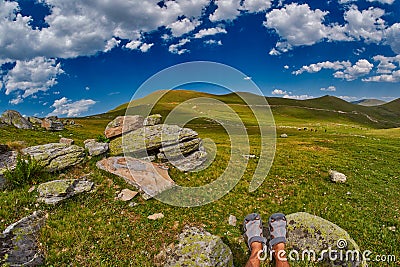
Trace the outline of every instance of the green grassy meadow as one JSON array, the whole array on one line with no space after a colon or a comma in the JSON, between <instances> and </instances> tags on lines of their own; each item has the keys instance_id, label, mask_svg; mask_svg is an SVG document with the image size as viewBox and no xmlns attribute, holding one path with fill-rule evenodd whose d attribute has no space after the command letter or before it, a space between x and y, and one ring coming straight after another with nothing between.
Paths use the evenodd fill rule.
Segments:
<instances>
[{"instance_id":1,"label":"green grassy meadow","mask_svg":"<svg viewBox=\"0 0 400 267\"><path fill-rule=\"evenodd\" d=\"M273 212L293 213L303 211L322 217L344 228L363 250L369 250L376 254L396 255L397 261L389 264L369 262L369 266L400 266L400 140L399 115L384 116L385 112L395 114L396 103L379 110L368 111L368 107L356 107L358 114L351 113L351 108L344 103L335 106L337 110L346 109L346 114L329 111L332 107L323 101L295 102L271 99L277 131L276 155L270 171L263 184L254 192L250 193L248 188L258 160L250 158L245 174L233 190L217 201L200 207L184 208L170 206L153 199L145 201L139 195L133 200L139 205L131 207L125 202L114 200L117 191L130 187L120 178L97 169L95 165L98 158L89 159L83 164L59 173L49 174L48 180L60 177L75 178L86 175L96 184L93 192L75 196L56 206L50 206L36 203L37 191L28 192L31 184L19 189L0 191L0 221L1 229L38 209L48 211L46 225L42 228L40 241L46 257L46 266L154 266L154 257L164 247L175 241L177 236L185 225L199 226L213 234L220 236L233 252L235 266L244 266L248 256L248 250L242 238L241 222L248 213L257 212L266 220ZM76 125L70 125L62 132L46 132L42 130L20 130L9 127L0 128L0 143L24 141L26 146L55 142L62 136L74 139L76 144L82 146L85 139L94 138L103 133L105 127L114 117L125 113L126 105L104 114L75 119ZM217 157L211 166L203 171L192 173L183 173L174 168L169 171L171 177L177 184L185 186L197 186L207 184L215 179L223 172L230 155L229 138L221 126L202 120L197 120L186 126L195 129L201 138L210 138L216 143L218 150ZM229 96L213 96L229 104L241 116L248 130L252 154L259 154L259 135L254 118L238 99ZM164 116L179 103L198 94L187 92L179 97L167 94L154 109L152 113L160 113ZM328 172L331 168L349 176L346 184L334 184L329 180ZM148 220L146 216L161 212L166 217L155 221ZM238 222L236 227L227 224L230 214L237 216ZM359 113L370 114L379 119L377 124ZM324 109L324 111L304 108L304 104L308 107ZM278 138L281 133L286 133L289 138ZM397 231L389 230L394 225ZM307 130L297 130L306 126ZM295 262L291 266L300 266Z\"/></svg>"}]
</instances>

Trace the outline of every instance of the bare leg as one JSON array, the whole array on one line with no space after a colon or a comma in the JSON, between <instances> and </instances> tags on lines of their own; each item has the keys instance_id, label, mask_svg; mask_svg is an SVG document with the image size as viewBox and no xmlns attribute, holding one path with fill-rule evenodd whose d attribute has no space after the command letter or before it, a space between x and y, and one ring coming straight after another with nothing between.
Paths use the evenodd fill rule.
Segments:
<instances>
[{"instance_id":1,"label":"bare leg","mask_svg":"<svg viewBox=\"0 0 400 267\"><path fill-rule=\"evenodd\" d=\"M283 253L285 250L285 244L283 243L278 243L280 244L276 244L273 248L274 252L274 257L276 264L275 266L278 267L288 267L290 266L287 260L286 256L287 255Z\"/></svg>"},{"instance_id":2,"label":"bare leg","mask_svg":"<svg viewBox=\"0 0 400 267\"><path fill-rule=\"evenodd\" d=\"M260 265L260 260L258 256L259 250L260 252L263 248L262 244L259 242L254 242L252 243L251 244L251 253L250 257L245 266L246 267L259 267Z\"/></svg>"}]
</instances>

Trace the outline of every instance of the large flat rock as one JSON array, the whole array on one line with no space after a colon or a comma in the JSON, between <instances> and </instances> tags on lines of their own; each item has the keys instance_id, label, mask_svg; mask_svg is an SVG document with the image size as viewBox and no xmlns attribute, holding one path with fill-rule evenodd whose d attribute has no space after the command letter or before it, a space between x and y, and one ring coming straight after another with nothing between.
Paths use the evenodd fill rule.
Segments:
<instances>
[{"instance_id":1,"label":"large flat rock","mask_svg":"<svg viewBox=\"0 0 400 267\"><path fill-rule=\"evenodd\" d=\"M146 156L143 152L147 151L152 151L160 149L162 147L169 146L193 139L197 138L198 134L194 130L187 128L182 128L176 125L158 124L160 125L148 126L144 127L126 134L122 137L118 137L110 142L110 153L113 155L123 155L124 153L139 158Z\"/></svg>"},{"instance_id":2,"label":"large flat rock","mask_svg":"<svg viewBox=\"0 0 400 267\"><path fill-rule=\"evenodd\" d=\"M23 149L22 153L29 155L45 167L49 172L58 171L77 164L82 162L84 160L85 156L84 148L74 145L70 145L58 143L52 143L48 144L30 147Z\"/></svg>"},{"instance_id":3,"label":"large flat rock","mask_svg":"<svg viewBox=\"0 0 400 267\"><path fill-rule=\"evenodd\" d=\"M175 186L174 181L169 177L167 169L162 167L157 164L140 160L132 157L110 157L97 162L96 166L101 169L121 177L128 183L138 188L148 195L153 197L162 192Z\"/></svg>"}]
</instances>

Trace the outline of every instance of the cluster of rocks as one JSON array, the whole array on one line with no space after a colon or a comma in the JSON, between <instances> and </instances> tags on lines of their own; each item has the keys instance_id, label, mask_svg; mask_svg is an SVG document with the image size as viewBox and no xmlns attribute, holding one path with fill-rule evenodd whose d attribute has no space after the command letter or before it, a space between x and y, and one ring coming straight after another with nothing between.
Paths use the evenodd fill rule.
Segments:
<instances>
[{"instance_id":1,"label":"cluster of rocks","mask_svg":"<svg viewBox=\"0 0 400 267\"><path fill-rule=\"evenodd\" d=\"M3 124L13 126L19 129L33 129L33 126L31 122L30 122L25 118L18 112L13 110L6 110L0 117L0 124Z\"/></svg>"},{"instance_id":2,"label":"cluster of rocks","mask_svg":"<svg viewBox=\"0 0 400 267\"><path fill-rule=\"evenodd\" d=\"M51 116L51 117L44 118L41 123L41 127L46 129L48 131L60 131L64 130L64 125L61 120L57 119L59 118L55 116Z\"/></svg>"},{"instance_id":3,"label":"cluster of rocks","mask_svg":"<svg viewBox=\"0 0 400 267\"><path fill-rule=\"evenodd\" d=\"M205 150L202 145L202 141L194 130L187 128L182 128L176 125L160 124L162 120L161 115L156 114L144 118L138 115L128 116L119 116L108 124L105 130L105 136L110 139L110 154L114 156L126 156L153 161L157 159L165 162L168 161L182 171L191 171L201 166L207 159Z\"/></svg>"}]
</instances>

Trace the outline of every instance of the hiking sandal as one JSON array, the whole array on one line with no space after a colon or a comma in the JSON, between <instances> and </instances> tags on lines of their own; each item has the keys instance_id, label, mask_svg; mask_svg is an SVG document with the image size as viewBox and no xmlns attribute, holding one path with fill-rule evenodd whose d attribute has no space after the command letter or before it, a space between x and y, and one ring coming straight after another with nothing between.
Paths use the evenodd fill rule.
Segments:
<instances>
[{"instance_id":1,"label":"hiking sandal","mask_svg":"<svg viewBox=\"0 0 400 267\"><path fill-rule=\"evenodd\" d=\"M247 215L244 220L243 227L245 239L247 239L247 244L250 250L251 250L251 244L254 242L260 242L263 246L264 247L266 246L267 240L263 235L263 230L262 221L260 215L256 213L252 213L252 214Z\"/></svg>"},{"instance_id":2,"label":"hiking sandal","mask_svg":"<svg viewBox=\"0 0 400 267\"><path fill-rule=\"evenodd\" d=\"M268 222L270 235L269 247L272 251L273 246L280 243L286 243L286 237L287 233L286 226L287 228L287 223L285 215L281 213L276 213L272 215L271 215Z\"/></svg>"}]
</instances>

